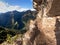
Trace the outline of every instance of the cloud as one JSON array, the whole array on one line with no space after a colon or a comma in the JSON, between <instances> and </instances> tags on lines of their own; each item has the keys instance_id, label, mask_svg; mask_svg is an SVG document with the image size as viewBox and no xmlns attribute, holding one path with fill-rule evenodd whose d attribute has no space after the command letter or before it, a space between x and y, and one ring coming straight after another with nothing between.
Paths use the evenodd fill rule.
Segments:
<instances>
[{"instance_id":1,"label":"cloud","mask_svg":"<svg viewBox=\"0 0 60 45\"><path fill-rule=\"evenodd\" d=\"M21 8L20 6L16 5L14 6L7 3L3 2L0 1L0 13L4 13L10 11L16 10L21 12L22 11L30 10L27 8ZM35 9L29 9L33 11Z\"/></svg>"}]
</instances>

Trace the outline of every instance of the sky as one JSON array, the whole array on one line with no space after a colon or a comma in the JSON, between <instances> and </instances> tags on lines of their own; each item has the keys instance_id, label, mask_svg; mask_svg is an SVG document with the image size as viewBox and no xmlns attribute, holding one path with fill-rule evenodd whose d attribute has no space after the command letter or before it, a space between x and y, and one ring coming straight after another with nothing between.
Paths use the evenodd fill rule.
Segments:
<instances>
[{"instance_id":1,"label":"sky","mask_svg":"<svg viewBox=\"0 0 60 45\"><path fill-rule=\"evenodd\" d=\"M20 11L30 10L28 9L33 10L34 10L33 7L33 2L32 4L33 0L0 0L0 13L4 13L10 11L16 10L22 12Z\"/></svg>"}]
</instances>

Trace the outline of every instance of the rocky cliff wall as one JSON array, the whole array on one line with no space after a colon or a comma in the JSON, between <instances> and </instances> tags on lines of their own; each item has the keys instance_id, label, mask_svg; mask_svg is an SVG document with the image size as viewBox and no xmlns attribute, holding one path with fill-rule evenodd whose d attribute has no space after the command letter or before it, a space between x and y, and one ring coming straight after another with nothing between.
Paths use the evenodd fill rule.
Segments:
<instances>
[{"instance_id":1,"label":"rocky cliff wall","mask_svg":"<svg viewBox=\"0 0 60 45\"><path fill-rule=\"evenodd\" d=\"M59 41L60 42L60 36L59 36L60 35L60 11L59 8L60 8L60 5L59 4L60 4L60 1L59 0L33 0L33 6L37 11L39 13L37 14L36 20L32 22L36 22L33 25L35 25L35 27L33 28L32 31L28 31L28 32L26 32L26 35L28 34L28 36L29 38L26 39L26 36L25 36L25 40L28 40L26 43L24 40L23 42L25 42L25 43L23 43L23 45L25 44L25 45L29 45L30 44L30 45L60 45ZM28 32L30 32L29 34ZM34 39L33 41L32 39ZM32 34L30 35L30 34ZM36 31L37 30L37 31ZM39 33L38 32L39 32ZM32 35L32 36L31 36ZM30 43L29 42L30 42ZM28 43L28 44L27 44Z\"/></svg>"}]
</instances>

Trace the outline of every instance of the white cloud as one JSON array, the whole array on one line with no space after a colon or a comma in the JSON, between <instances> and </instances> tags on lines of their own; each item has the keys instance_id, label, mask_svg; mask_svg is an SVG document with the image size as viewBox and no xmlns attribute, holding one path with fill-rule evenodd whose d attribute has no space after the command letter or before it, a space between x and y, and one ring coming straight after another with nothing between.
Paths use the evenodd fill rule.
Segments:
<instances>
[{"instance_id":1,"label":"white cloud","mask_svg":"<svg viewBox=\"0 0 60 45\"><path fill-rule=\"evenodd\" d=\"M16 10L22 12L20 11L25 11L29 9L26 8L21 8L21 7L17 5L13 6L14 5L9 5L8 3L2 2L0 0L0 13L4 13L10 11ZM30 9L33 10L35 9Z\"/></svg>"},{"instance_id":2,"label":"white cloud","mask_svg":"<svg viewBox=\"0 0 60 45\"><path fill-rule=\"evenodd\" d=\"M32 11L37 11L34 9L29 9Z\"/></svg>"}]
</instances>

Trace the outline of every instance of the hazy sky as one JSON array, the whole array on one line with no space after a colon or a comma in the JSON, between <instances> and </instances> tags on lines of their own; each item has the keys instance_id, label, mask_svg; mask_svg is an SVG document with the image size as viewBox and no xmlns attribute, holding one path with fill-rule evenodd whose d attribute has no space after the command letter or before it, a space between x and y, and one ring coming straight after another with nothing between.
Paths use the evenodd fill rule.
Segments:
<instances>
[{"instance_id":1,"label":"hazy sky","mask_svg":"<svg viewBox=\"0 0 60 45\"><path fill-rule=\"evenodd\" d=\"M34 10L33 7L32 0L0 0L0 12L4 12L16 10L20 11L27 10L29 9Z\"/></svg>"}]
</instances>

